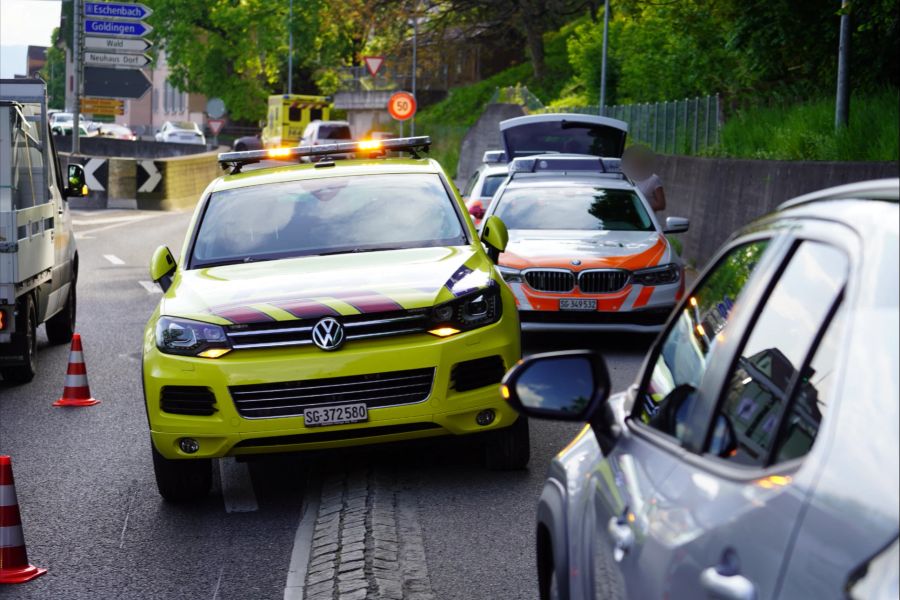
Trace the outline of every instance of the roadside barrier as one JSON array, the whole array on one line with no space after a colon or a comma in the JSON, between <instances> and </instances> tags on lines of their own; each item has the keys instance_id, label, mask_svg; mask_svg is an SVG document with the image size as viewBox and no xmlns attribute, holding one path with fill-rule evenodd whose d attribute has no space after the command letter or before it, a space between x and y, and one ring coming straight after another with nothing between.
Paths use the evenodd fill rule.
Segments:
<instances>
[{"instance_id":1,"label":"roadside barrier","mask_svg":"<svg viewBox=\"0 0 900 600\"><path fill-rule=\"evenodd\" d=\"M75 333L73 335L63 395L52 405L58 407L82 407L95 405L101 401L92 398L88 382L81 339L79 334Z\"/></svg>"},{"instance_id":2,"label":"roadside barrier","mask_svg":"<svg viewBox=\"0 0 900 600\"><path fill-rule=\"evenodd\" d=\"M6 455L0 455L0 584L11 584L24 583L46 573L46 569L37 568L29 563L22 528L21 518L15 488L10 457Z\"/></svg>"}]
</instances>

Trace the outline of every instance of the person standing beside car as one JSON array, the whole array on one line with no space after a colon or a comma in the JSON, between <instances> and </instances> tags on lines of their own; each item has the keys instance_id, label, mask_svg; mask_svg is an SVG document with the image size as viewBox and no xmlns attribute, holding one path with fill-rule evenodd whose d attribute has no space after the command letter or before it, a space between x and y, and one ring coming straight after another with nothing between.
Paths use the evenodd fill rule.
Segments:
<instances>
[{"instance_id":1,"label":"person standing beside car","mask_svg":"<svg viewBox=\"0 0 900 600\"><path fill-rule=\"evenodd\" d=\"M664 211L666 207L666 199L662 181L654 171L655 154L648 147L641 145L634 145L625 150L622 161L623 171L633 180L640 191L648 200L652 209L656 212Z\"/></svg>"}]
</instances>

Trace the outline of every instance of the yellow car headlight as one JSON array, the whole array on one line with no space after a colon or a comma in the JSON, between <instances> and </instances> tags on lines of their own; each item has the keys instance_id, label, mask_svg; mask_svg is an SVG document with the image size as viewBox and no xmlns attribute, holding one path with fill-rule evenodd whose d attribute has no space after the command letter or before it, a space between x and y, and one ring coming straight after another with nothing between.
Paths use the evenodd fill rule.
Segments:
<instances>
[{"instance_id":1,"label":"yellow car headlight","mask_svg":"<svg viewBox=\"0 0 900 600\"><path fill-rule=\"evenodd\" d=\"M229 352L231 347L223 327L219 325L179 318L163 316L156 323L156 340L157 348L164 353L189 356L196 356L208 358L217 358Z\"/></svg>"}]
</instances>

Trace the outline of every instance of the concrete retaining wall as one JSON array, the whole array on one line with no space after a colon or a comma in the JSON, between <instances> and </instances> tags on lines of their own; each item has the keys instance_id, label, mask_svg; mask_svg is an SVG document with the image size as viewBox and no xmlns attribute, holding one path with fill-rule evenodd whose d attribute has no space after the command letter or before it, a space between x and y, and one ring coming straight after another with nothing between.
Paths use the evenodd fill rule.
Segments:
<instances>
[{"instance_id":1,"label":"concrete retaining wall","mask_svg":"<svg viewBox=\"0 0 900 600\"><path fill-rule=\"evenodd\" d=\"M90 193L87 198L71 198L70 205L74 208L128 207L149 210L170 210L184 208L195 205L206 186L224 172L218 167L217 158L219 150L192 155L160 159L111 158L79 155L74 157L60 152L61 166L76 162L84 166Z\"/></svg>"},{"instance_id":2,"label":"concrete retaining wall","mask_svg":"<svg viewBox=\"0 0 900 600\"><path fill-rule=\"evenodd\" d=\"M733 231L776 208L780 203L800 195L829 187L852 182L898 176L900 168L895 162L824 162L718 159L683 156L657 156L656 172L662 178L667 198L667 210L660 216L682 216L691 219L690 231L679 236L684 244L683 257L700 268Z\"/></svg>"}]
</instances>

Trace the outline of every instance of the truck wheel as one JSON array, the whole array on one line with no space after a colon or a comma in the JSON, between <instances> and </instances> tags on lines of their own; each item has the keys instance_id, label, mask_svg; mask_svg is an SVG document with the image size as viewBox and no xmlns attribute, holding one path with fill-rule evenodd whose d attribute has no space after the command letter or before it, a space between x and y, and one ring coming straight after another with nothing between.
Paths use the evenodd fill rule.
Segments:
<instances>
[{"instance_id":1,"label":"truck wheel","mask_svg":"<svg viewBox=\"0 0 900 600\"><path fill-rule=\"evenodd\" d=\"M25 355L25 363L20 365L4 367L0 370L0 374L6 382L14 384L22 384L30 382L36 374L37 362L37 355L36 312L31 295L26 295L20 302L20 309L16 317L16 330L25 334L20 336L17 344L21 353Z\"/></svg>"},{"instance_id":2,"label":"truck wheel","mask_svg":"<svg viewBox=\"0 0 900 600\"><path fill-rule=\"evenodd\" d=\"M528 464L530 457L530 442L528 422L524 416L520 416L512 426L491 433L485 445L485 462L488 469L493 470L513 470L524 469Z\"/></svg>"},{"instance_id":3,"label":"truck wheel","mask_svg":"<svg viewBox=\"0 0 900 600\"><path fill-rule=\"evenodd\" d=\"M152 446L153 464L158 491L163 498L170 502L187 502L201 499L207 495L210 489L212 481L212 459L195 459L173 460L165 458Z\"/></svg>"},{"instance_id":4,"label":"truck wheel","mask_svg":"<svg viewBox=\"0 0 900 600\"><path fill-rule=\"evenodd\" d=\"M47 336L51 344L64 344L70 342L75 329L76 315L76 289L74 280L70 286L68 297L65 305L62 310L47 321L45 325Z\"/></svg>"}]
</instances>

